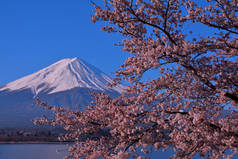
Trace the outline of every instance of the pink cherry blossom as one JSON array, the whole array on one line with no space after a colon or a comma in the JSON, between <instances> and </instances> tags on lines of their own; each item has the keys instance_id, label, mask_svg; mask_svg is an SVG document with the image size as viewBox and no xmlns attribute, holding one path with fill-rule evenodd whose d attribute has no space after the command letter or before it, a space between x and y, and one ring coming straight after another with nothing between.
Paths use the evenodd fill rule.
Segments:
<instances>
[{"instance_id":1,"label":"pink cherry blossom","mask_svg":"<svg viewBox=\"0 0 238 159\"><path fill-rule=\"evenodd\" d=\"M130 56L116 72L116 77L110 85L114 86L124 81L131 83L118 98L112 99L109 95L102 93L94 94L95 102L82 111L71 111L56 107L49 106L38 100L40 105L55 112L55 120L49 120L45 117L35 122L39 124L61 125L69 132L61 139L76 141L69 149L70 153L68 157L77 159L82 158L142 158L149 157L151 148L157 150L165 150L172 147L175 152L174 158L183 159L192 158L196 155L206 158L224 158L238 153L238 113L236 109L238 101L238 2L233 0L205 0L201 1L189 0L105 0L103 5L97 5L97 0L93 4L95 13L92 17L92 22L104 21L102 30L111 33L119 33L123 39L120 45L123 51L129 52ZM197 34L194 25L198 25L211 30L209 35ZM145 73L151 70L158 70L153 79L143 80Z\"/></svg>"}]
</instances>

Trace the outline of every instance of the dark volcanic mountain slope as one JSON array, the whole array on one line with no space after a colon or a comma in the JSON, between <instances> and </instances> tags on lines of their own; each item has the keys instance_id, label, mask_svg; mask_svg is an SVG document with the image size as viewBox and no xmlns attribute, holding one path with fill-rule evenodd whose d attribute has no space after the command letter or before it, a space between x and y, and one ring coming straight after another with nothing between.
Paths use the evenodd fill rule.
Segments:
<instances>
[{"instance_id":1,"label":"dark volcanic mountain slope","mask_svg":"<svg viewBox=\"0 0 238 159\"><path fill-rule=\"evenodd\" d=\"M83 61L76 58L71 59L64 59L54 64L35 73L17 80L5 85L0 88L0 128L7 127L29 127L33 126L32 120L41 117L43 114L50 115L50 113L42 108L33 104L37 96L43 101L50 105L62 106L67 108L74 109L79 109L83 106L87 105L92 99L89 92L93 91L100 92L104 92L108 93L113 97L118 96L123 89L123 86L119 86L115 88L108 88L106 84L112 82L110 78L101 71L93 66Z\"/></svg>"},{"instance_id":2,"label":"dark volcanic mountain slope","mask_svg":"<svg viewBox=\"0 0 238 159\"><path fill-rule=\"evenodd\" d=\"M41 107L34 104L36 99L30 89L25 89L20 91L4 91L0 92L0 128L7 127L29 127L33 126L32 120L41 117L43 114L49 116L53 115L48 111L45 110ZM43 101L50 105L54 105L76 110L81 108L89 103L92 99L90 95L90 91L103 92L98 90L95 90L87 88L83 88L77 87L79 88L74 88L70 90L63 91L52 94L42 93L37 96ZM111 90L103 91L109 94L113 97L120 95L118 92Z\"/></svg>"}]
</instances>

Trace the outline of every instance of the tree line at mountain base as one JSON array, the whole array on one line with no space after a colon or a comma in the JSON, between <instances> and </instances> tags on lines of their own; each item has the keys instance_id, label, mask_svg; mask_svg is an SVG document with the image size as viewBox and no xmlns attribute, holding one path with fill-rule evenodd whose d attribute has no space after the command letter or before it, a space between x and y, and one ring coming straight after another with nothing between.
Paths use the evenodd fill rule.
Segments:
<instances>
[{"instance_id":1,"label":"tree line at mountain base","mask_svg":"<svg viewBox=\"0 0 238 159\"><path fill-rule=\"evenodd\" d=\"M60 128L51 129L41 128L43 129L37 128L4 128L0 129L0 144L3 143L9 143L28 142L34 143L51 142L62 142L60 141L59 141L59 137L65 134L65 132L64 130Z\"/></svg>"}]
</instances>

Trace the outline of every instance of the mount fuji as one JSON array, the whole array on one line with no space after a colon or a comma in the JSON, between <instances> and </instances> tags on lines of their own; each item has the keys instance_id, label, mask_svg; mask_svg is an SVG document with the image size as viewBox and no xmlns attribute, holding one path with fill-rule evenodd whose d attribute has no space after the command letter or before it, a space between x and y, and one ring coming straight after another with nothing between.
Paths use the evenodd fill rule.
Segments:
<instances>
[{"instance_id":1,"label":"mount fuji","mask_svg":"<svg viewBox=\"0 0 238 159\"><path fill-rule=\"evenodd\" d=\"M44 114L50 114L42 108L34 105L34 101L36 97L38 97L49 105L56 105L66 107L70 109L79 109L88 104L92 100L89 93L92 91L101 92L105 92L109 94L113 97L117 96L124 90L124 86L120 85L116 87L111 88L107 86L107 83L111 83L112 79L104 73L97 68L81 59L75 58L68 58L59 61L37 72L30 75L24 77L0 87L0 127L27 127L33 125L32 120L40 117Z\"/></svg>"}]
</instances>

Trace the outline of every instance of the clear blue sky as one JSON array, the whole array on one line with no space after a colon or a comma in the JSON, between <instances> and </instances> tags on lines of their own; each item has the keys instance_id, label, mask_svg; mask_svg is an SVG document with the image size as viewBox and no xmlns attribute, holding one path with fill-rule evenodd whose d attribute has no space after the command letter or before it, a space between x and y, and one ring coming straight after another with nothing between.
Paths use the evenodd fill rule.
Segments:
<instances>
[{"instance_id":1,"label":"clear blue sky","mask_svg":"<svg viewBox=\"0 0 238 159\"><path fill-rule=\"evenodd\" d=\"M92 13L93 8L88 0L6 0L8 1L2 0L0 3L0 86L41 69L61 59L69 57L79 57L94 65L109 75L116 70L125 59L127 55L126 53L122 53L120 48L112 45L120 40L119 35L108 34L100 30L101 23L95 24L90 22L90 16Z\"/></svg>"},{"instance_id":2,"label":"clear blue sky","mask_svg":"<svg viewBox=\"0 0 238 159\"><path fill-rule=\"evenodd\" d=\"M123 62L126 58L128 54L120 50L122 49L113 45L120 41L120 35L106 33L100 30L103 23L94 24L90 22L90 15L93 14L93 8L88 0L0 0L0 86L41 69L61 59L66 58L78 57L94 65L109 75L114 72ZM201 27L201 25L196 24L192 26L199 34L208 35L212 32L207 28ZM148 77L154 77L157 72L152 72ZM94 0L97 2L101 2L103 0ZM191 28L189 24L185 29Z\"/></svg>"}]
</instances>

